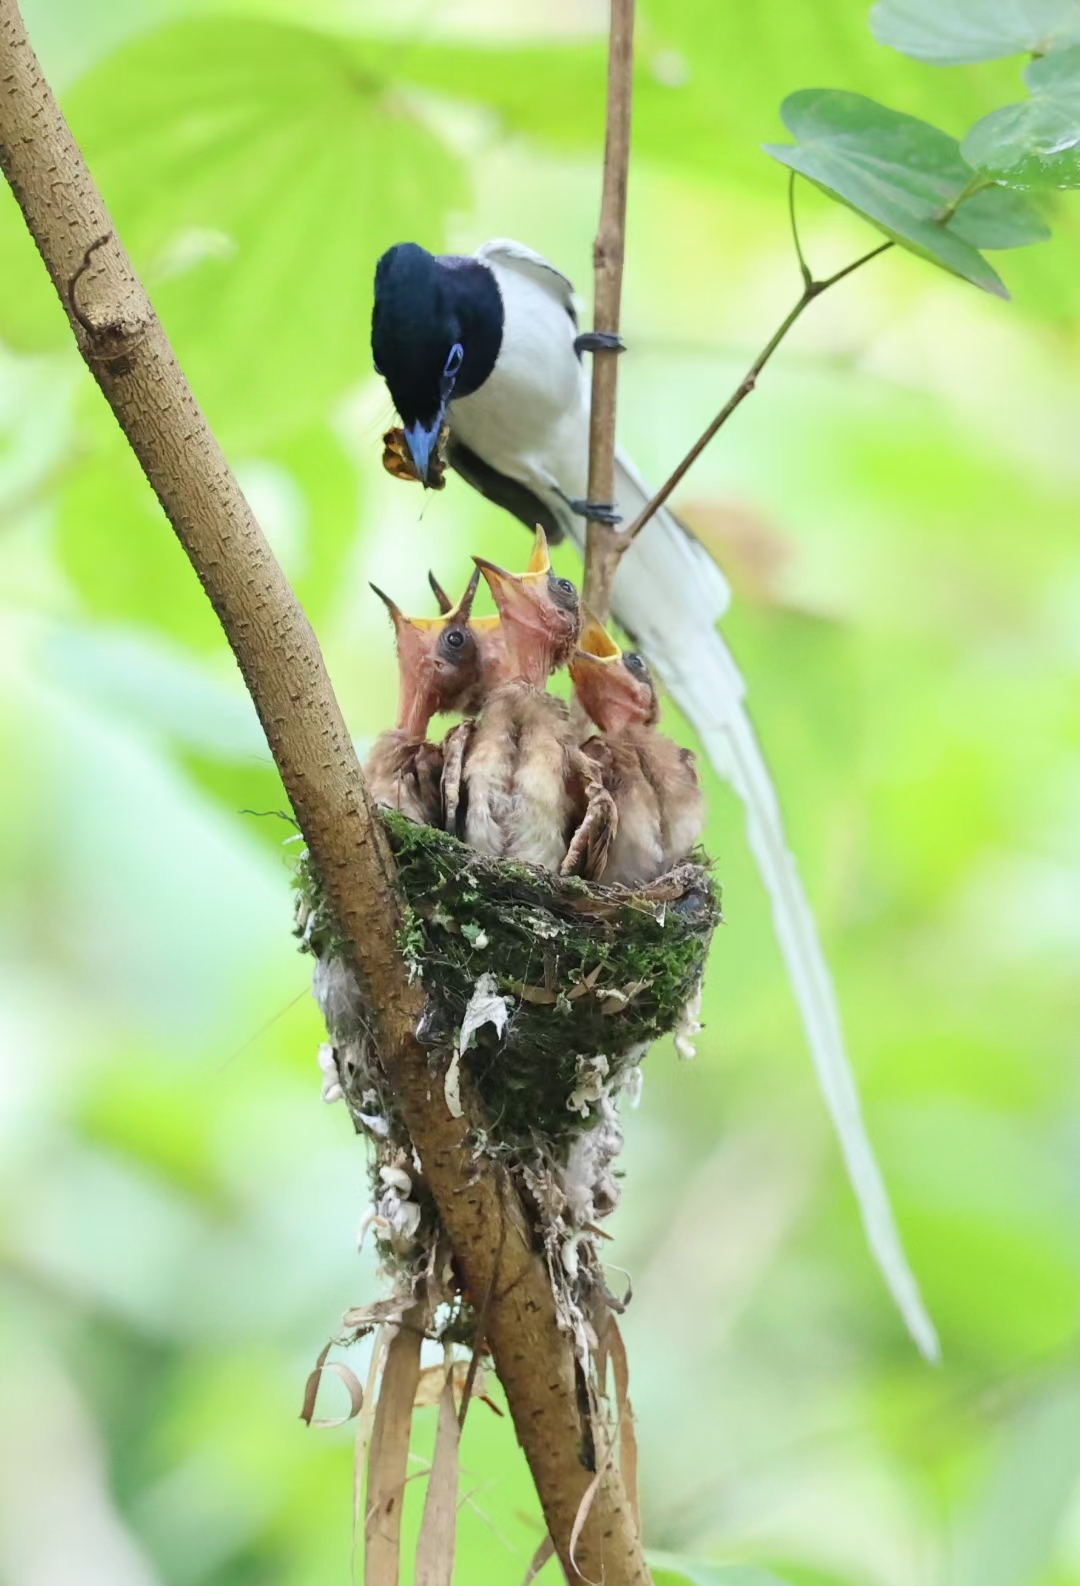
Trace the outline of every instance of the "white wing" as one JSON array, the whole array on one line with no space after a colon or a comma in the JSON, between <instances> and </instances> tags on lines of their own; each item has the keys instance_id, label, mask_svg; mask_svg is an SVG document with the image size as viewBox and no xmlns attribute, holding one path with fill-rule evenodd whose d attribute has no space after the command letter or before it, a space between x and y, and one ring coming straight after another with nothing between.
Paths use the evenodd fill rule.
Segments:
<instances>
[{"instance_id":1,"label":"white wing","mask_svg":"<svg viewBox=\"0 0 1080 1586\"><path fill-rule=\"evenodd\" d=\"M927 1360L940 1359L938 1340L902 1246L882 1176L865 1130L857 1090L846 1055L832 981L810 908L785 837L781 812L769 771L744 704L745 684L715 624L730 603L729 587L715 563L672 514L661 508L620 562L613 593L613 610L693 726L714 769L736 790L746 809L748 839L771 903L774 927L807 1036L817 1077L837 1134L870 1247L912 1337ZM628 459L617 457L617 502L626 522L633 521L650 496ZM575 539L583 540L583 527L574 526Z\"/></svg>"},{"instance_id":2,"label":"white wing","mask_svg":"<svg viewBox=\"0 0 1080 1586\"><path fill-rule=\"evenodd\" d=\"M474 256L483 262L516 271L541 287L562 306L576 323L577 319L577 301L573 286L569 279L539 253L514 240L501 238L489 240L478 247Z\"/></svg>"}]
</instances>

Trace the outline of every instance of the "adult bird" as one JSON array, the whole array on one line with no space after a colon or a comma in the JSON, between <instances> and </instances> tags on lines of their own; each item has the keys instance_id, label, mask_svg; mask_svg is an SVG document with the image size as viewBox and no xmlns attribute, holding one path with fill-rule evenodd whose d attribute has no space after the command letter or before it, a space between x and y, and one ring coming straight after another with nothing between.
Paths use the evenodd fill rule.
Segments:
<instances>
[{"instance_id":1,"label":"adult bird","mask_svg":"<svg viewBox=\"0 0 1080 1586\"><path fill-rule=\"evenodd\" d=\"M651 495L625 455L616 456L616 503L586 503L590 393L580 354L599 343L579 332L572 285L550 262L520 243L502 239L484 243L472 257L434 256L412 243L398 244L376 265L372 353L403 422L405 440L421 481L427 483L442 428L447 425L446 460L468 483L532 528L540 523L552 539L568 536L583 549L586 518L606 511L631 521ZM713 767L737 791L746 809L748 840L770 898L776 932L822 1088L861 1209L868 1241L908 1326L924 1355L937 1358L937 1339L902 1248L882 1178L866 1134L844 1046L833 985L812 915L785 836L777 795L745 705L744 681L716 625L730 603L730 589L719 568L671 512L661 508L621 559L613 590L613 614L691 722Z\"/></svg>"}]
</instances>

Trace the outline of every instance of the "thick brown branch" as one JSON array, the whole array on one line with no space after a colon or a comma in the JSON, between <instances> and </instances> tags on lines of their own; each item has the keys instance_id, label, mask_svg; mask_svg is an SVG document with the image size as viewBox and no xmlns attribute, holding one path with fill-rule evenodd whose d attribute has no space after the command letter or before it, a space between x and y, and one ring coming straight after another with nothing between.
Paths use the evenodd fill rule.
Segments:
<instances>
[{"instance_id":1,"label":"thick brown branch","mask_svg":"<svg viewBox=\"0 0 1080 1586\"><path fill-rule=\"evenodd\" d=\"M415 1034L423 993L409 984L394 938L402 914L393 865L316 642L186 382L27 40L16 0L0 0L0 160L71 323L80 349L126 435L220 619L258 713L301 829L354 956L376 1018L379 1049L471 1293L492 1296L486 1331L551 1532L569 1574L569 1535L592 1473L579 1462L584 1441L570 1342L558 1329L548 1275L531 1245L520 1203L492 1163L474 1159L467 1143L468 1118L453 1120ZM583 1575L608 1586L640 1586L649 1579L620 1479L610 1472L596 1496L575 1553Z\"/></svg>"},{"instance_id":2,"label":"thick brown branch","mask_svg":"<svg viewBox=\"0 0 1080 1586\"><path fill-rule=\"evenodd\" d=\"M607 96L607 117L601 216L594 246L594 331L608 337L618 337L624 257L632 98L634 0L611 0ZM588 493L589 503L613 504L615 500L615 460L618 353L612 348L593 351ZM602 622L608 618L612 585L620 554L620 531L594 519L588 523L584 583L584 598Z\"/></svg>"}]
</instances>

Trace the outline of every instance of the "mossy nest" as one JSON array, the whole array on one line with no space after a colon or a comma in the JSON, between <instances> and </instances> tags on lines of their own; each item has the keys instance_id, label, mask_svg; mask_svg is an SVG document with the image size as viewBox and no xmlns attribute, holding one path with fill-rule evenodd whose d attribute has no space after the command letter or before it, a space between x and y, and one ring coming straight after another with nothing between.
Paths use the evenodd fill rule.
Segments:
<instances>
[{"instance_id":1,"label":"mossy nest","mask_svg":"<svg viewBox=\"0 0 1080 1586\"><path fill-rule=\"evenodd\" d=\"M391 812L382 813L409 911L399 947L431 999L427 1038L451 1047L480 980L506 999L509 1017L501 1036L488 1024L476 1032L474 1045L463 1055L491 1119L488 1149L542 1140L555 1147L597 1117L589 1101L612 1088L622 1070L637 1062L654 1039L679 1028L700 985L711 936L720 918L719 895L705 867L687 863L641 891L592 885L575 878L562 878L528 865L486 859L450 835ZM316 918L306 944L319 955L337 949L304 871L299 882Z\"/></svg>"}]
</instances>

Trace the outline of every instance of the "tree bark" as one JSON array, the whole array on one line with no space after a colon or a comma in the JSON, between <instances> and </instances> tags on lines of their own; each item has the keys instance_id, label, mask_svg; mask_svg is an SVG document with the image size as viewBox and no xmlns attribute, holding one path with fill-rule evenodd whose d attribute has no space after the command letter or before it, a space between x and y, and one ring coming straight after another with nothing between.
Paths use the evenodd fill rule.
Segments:
<instances>
[{"instance_id":1,"label":"tree bark","mask_svg":"<svg viewBox=\"0 0 1080 1586\"><path fill-rule=\"evenodd\" d=\"M378 1048L471 1294L490 1295L486 1332L549 1527L569 1579L582 1577L611 1586L642 1586L650 1580L621 1481L615 1470L605 1471L576 1547L577 1570L570 1559L570 1533L592 1475L578 1457L584 1442L571 1341L559 1331L547 1272L532 1247L522 1207L503 1172L468 1148L470 1117L454 1120L445 1105L441 1081L414 1033L424 1005L422 987L410 984L395 942L403 912L393 862L330 684L316 639L206 423L27 40L16 0L0 0L0 161L73 328L80 351L109 403L216 611L252 699L312 857L354 956L375 1019Z\"/></svg>"}]
</instances>

